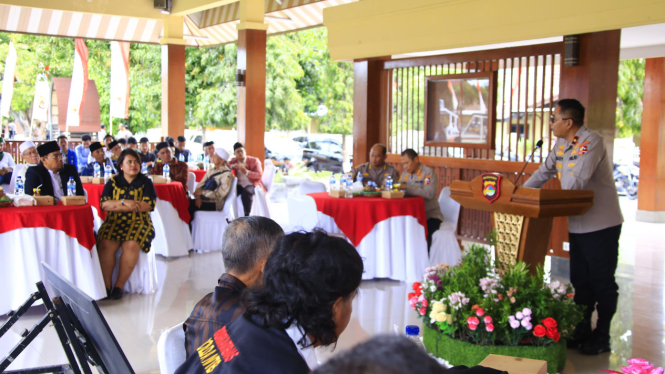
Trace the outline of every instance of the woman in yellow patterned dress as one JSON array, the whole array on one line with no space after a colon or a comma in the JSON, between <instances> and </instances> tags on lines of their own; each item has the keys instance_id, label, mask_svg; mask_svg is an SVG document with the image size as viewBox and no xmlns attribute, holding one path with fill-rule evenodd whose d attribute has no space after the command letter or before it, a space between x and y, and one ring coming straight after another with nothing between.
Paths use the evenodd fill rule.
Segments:
<instances>
[{"instance_id":1,"label":"woman in yellow patterned dress","mask_svg":"<svg viewBox=\"0 0 665 374\"><path fill-rule=\"evenodd\" d=\"M119 155L118 162L119 174L109 180L105 186L101 198L101 209L107 212L107 216L98 233L99 258L108 298L116 300L122 298L124 284L132 273L138 261L140 251L149 252L151 247L151 243L155 236L155 232L149 213L154 210L156 197L154 185L148 177L140 173L141 161L138 153L131 149L126 149ZM116 261L116 252L122 248L122 253L120 259L119 270L116 282L112 286L112 276Z\"/></svg>"}]
</instances>

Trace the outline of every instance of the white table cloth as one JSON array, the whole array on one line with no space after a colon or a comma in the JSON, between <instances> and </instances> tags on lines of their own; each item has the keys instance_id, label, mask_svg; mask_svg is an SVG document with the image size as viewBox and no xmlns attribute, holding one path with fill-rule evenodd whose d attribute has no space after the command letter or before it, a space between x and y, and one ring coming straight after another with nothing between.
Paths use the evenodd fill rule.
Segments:
<instances>
[{"instance_id":1,"label":"white table cloth","mask_svg":"<svg viewBox=\"0 0 665 374\"><path fill-rule=\"evenodd\" d=\"M31 294L37 291L35 284L45 278L41 265L42 261L47 263L58 273L91 297L98 300L106 296L96 245L91 251L79 244L76 238L72 238L61 231L43 227L17 229L0 234L0 257L0 282L3 286L0 290L0 315L7 314L10 310L14 310L24 303ZM50 286L45 282L48 291Z\"/></svg>"},{"instance_id":2,"label":"white table cloth","mask_svg":"<svg viewBox=\"0 0 665 374\"><path fill-rule=\"evenodd\" d=\"M155 210L151 213L151 217L155 231L155 238L152 243L152 249L158 254L167 257L177 257L189 255L189 250L193 249L193 243L188 224L181 219L177 211L169 201L164 200L157 198L156 203Z\"/></svg>"}]
</instances>

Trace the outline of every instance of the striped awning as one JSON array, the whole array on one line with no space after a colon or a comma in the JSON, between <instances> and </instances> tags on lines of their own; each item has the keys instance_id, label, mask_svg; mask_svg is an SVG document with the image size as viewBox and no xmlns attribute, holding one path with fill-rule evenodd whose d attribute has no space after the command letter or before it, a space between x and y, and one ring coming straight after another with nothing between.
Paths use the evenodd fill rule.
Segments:
<instances>
[{"instance_id":1,"label":"striped awning","mask_svg":"<svg viewBox=\"0 0 665 374\"><path fill-rule=\"evenodd\" d=\"M0 31L25 33L61 37L124 41L136 43L146 43L157 44L164 33L162 21L135 18L53 10L7 5L0 5ZM239 21L239 2L184 16L183 27L185 38L190 46L200 46L207 47L238 42L238 34L236 27ZM359 0L265 0L266 4L265 22L269 25L268 34L272 35L323 26L323 8L354 2Z\"/></svg>"}]
</instances>

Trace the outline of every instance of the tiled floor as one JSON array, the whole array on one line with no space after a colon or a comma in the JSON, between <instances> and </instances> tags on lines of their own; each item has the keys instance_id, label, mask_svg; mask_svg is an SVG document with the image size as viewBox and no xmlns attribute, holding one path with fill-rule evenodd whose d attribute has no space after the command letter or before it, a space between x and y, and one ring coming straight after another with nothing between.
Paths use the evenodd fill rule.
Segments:
<instances>
[{"instance_id":1,"label":"tiled floor","mask_svg":"<svg viewBox=\"0 0 665 374\"><path fill-rule=\"evenodd\" d=\"M595 373L603 369L618 369L629 357L641 357L662 366L665 349L664 287L665 283L665 225L634 222L636 202L620 198L626 220L621 238L620 261L617 277L620 287L619 307L612 326L612 353L591 357L582 356L573 351L568 351L568 362L563 373ZM202 296L211 291L223 269L221 253L209 253L171 260L158 257L160 279L164 280L158 292L151 295L125 295L120 302L100 301L99 305L130 362L137 373L159 373L157 358L157 342L162 331L183 321L189 314L194 305ZM385 280L363 281L359 295L354 302L354 311L350 324L341 337L335 351L323 350L318 352L319 358L323 360L375 334L403 330L405 325L420 323L415 314L406 304L407 284ZM48 327L8 369L64 363L65 359L53 328ZM17 343L22 331L33 326L44 311L42 307L36 307L0 341L0 358ZM287 218L279 216L277 220L284 224ZM0 316L0 323L6 321L6 316ZM273 209L273 211L286 211L286 209Z\"/></svg>"}]
</instances>

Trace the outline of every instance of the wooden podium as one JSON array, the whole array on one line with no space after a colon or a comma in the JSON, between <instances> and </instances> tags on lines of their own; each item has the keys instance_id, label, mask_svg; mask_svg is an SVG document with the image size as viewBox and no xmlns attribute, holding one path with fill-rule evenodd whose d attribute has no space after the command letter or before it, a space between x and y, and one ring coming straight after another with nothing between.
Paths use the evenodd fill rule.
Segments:
<instances>
[{"instance_id":1,"label":"wooden podium","mask_svg":"<svg viewBox=\"0 0 665 374\"><path fill-rule=\"evenodd\" d=\"M496 251L497 267L504 270L519 261L529 264L531 273L535 274L537 265L543 263L548 250L549 239L552 228L553 217L581 215L585 213L593 206L594 192L589 190L551 190L516 187L509 179L496 174L483 174L469 182L463 181L453 181L450 187L451 197L465 208L492 212L492 224L496 233Z\"/></svg>"}]
</instances>

